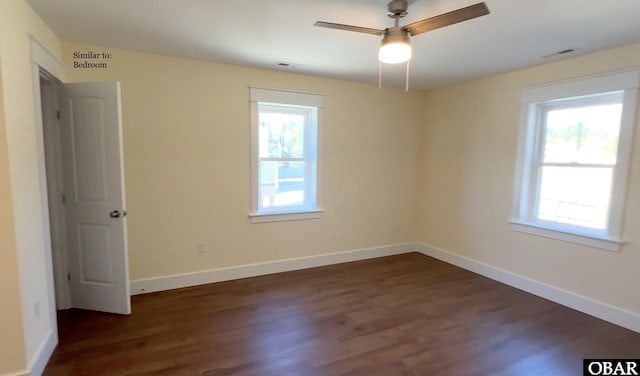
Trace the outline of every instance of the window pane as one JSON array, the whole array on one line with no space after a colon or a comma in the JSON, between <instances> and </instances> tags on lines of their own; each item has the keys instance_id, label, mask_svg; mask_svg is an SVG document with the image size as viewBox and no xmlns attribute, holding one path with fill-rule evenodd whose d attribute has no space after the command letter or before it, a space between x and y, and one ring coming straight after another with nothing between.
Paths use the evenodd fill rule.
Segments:
<instances>
[{"instance_id":1,"label":"window pane","mask_svg":"<svg viewBox=\"0 0 640 376\"><path fill-rule=\"evenodd\" d=\"M304 158L304 126L305 116L302 114L278 113L260 111L259 118L260 129L259 133L260 151L259 153L261 158L273 157L280 158Z\"/></svg>"},{"instance_id":2,"label":"window pane","mask_svg":"<svg viewBox=\"0 0 640 376\"><path fill-rule=\"evenodd\" d=\"M305 162L292 162L260 161L260 192L259 197L262 208L288 207L291 206L303 206L305 202L305 179L306 173Z\"/></svg>"},{"instance_id":3,"label":"window pane","mask_svg":"<svg viewBox=\"0 0 640 376\"><path fill-rule=\"evenodd\" d=\"M542 177L538 213L538 219L551 221L599 229L606 229L612 174L613 168L556 167L544 166L542 170Z\"/></svg>"},{"instance_id":4,"label":"window pane","mask_svg":"<svg viewBox=\"0 0 640 376\"><path fill-rule=\"evenodd\" d=\"M554 110L547 112L546 125L546 137L544 149L544 163L568 163L572 162L583 163L616 164L617 147L621 118L622 104L606 104Z\"/></svg>"}]
</instances>

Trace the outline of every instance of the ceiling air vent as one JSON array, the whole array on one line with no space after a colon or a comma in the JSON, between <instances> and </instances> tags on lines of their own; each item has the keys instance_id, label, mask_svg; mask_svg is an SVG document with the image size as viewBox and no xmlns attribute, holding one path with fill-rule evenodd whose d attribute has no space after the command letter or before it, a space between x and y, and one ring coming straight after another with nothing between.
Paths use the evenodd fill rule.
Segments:
<instances>
[{"instance_id":1,"label":"ceiling air vent","mask_svg":"<svg viewBox=\"0 0 640 376\"><path fill-rule=\"evenodd\" d=\"M576 51L576 49L570 48L568 49L566 49L559 51L546 55L543 56L543 58L550 58L563 55L572 53Z\"/></svg>"},{"instance_id":2,"label":"ceiling air vent","mask_svg":"<svg viewBox=\"0 0 640 376\"><path fill-rule=\"evenodd\" d=\"M276 66L280 68L290 68L288 69L296 68L300 66L300 64L282 61L278 61L277 63L276 61Z\"/></svg>"}]
</instances>

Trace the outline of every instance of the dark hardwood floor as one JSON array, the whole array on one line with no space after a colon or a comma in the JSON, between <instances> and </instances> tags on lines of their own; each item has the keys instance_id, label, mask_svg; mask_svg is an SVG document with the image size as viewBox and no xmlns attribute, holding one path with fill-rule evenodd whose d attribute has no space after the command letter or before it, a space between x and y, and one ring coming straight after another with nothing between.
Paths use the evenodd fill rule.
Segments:
<instances>
[{"instance_id":1,"label":"dark hardwood floor","mask_svg":"<svg viewBox=\"0 0 640 376\"><path fill-rule=\"evenodd\" d=\"M640 358L640 334L619 327L420 254L401 255L213 284L133 297L133 313L129 317L76 310L59 312L60 343L45 371L45 375L293 375L308 376L323 375L582 375L582 358Z\"/></svg>"}]
</instances>

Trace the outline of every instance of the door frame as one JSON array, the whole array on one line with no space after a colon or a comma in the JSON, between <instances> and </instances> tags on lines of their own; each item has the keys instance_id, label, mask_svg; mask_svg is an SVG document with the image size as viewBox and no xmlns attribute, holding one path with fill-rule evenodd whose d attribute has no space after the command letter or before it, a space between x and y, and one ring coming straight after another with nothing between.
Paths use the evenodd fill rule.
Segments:
<instances>
[{"instance_id":1,"label":"door frame","mask_svg":"<svg viewBox=\"0 0 640 376\"><path fill-rule=\"evenodd\" d=\"M49 202L48 195L45 152L44 131L42 109L40 77L43 70L47 72L51 78L64 82L64 65L39 42L34 36L29 34L30 44L34 114L36 147L38 166L40 200L42 216L41 220L44 248L41 254L44 258L47 302L46 307L47 312L43 312L48 318L47 336L35 355L34 359L27 360L31 363L27 366L32 374L40 374L45 368L58 342L58 332L53 264ZM23 315L27 314L23 309ZM30 322L26 319L24 323Z\"/></svg>"},{"instance_id":2,"label":"door frame","mask_svg":"<svg viewBox=\"0 0 640 376\"><path fill-rule=\"evenodd\" d=\"M69 256L67 244L64 197L64 182L62 169L61 142L61 126L59 116L59 91L61 82L51 75L46 70L40 69L40 78L44 144L45 153L46 173L50 216L52 257L56 310L71 309L71 294L68 281L69 265Z\"/></svg>"}]
</instances>

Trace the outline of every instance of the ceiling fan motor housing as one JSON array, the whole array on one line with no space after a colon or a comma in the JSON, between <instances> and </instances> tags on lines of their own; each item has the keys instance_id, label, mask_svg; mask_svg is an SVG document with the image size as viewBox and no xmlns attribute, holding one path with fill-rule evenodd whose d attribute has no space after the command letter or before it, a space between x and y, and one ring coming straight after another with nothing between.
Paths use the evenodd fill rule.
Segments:
<instances>
[{"instance_id":1,"label":"ceiling fan motor housing","mask_svg":"<svg viewBox=\"0 0 640 376\"><path fill-rule=\"evenodd\" d=\"M382 46L390 43L404 43L409 44L409 36L408 32L401 27L391 27L385 30L382 42Z\"/></svg>"},{"instance_id":2,"label":"ceiling fan motor housing","mask_svg":"<svg viewBox=\"0 0 640 376\"><path fill-rule=\"evenodd\" d=\"M403 17L408 14L408 0L393 0L388 3L388 10L387 15L391 18L395 18L395 19Z\"/></svg>"}]
</instances>

